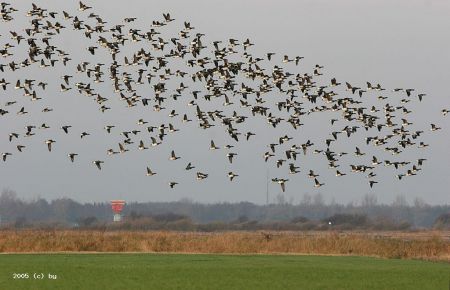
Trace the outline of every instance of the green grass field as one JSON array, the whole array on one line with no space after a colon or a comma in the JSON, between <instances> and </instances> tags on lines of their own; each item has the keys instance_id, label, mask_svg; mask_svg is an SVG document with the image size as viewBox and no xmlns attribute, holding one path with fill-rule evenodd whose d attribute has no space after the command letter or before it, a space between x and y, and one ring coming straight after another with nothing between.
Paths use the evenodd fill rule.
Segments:
<instances>
[{"instance_id":1,"label":"green grass field","mask_svg":"<svg viewBox=\"0 0 450 290\"><path fill-rule=\"evenodd\" d=\"M215 255L127 254L2 254L0 258L0 290L29 289L181 289L324 289L413 289L448 290L449 284L450 264L411 260L392 260L358 257L300 256L272 256L266 255L248 256ZM29 279L14 277L14 273L28 273ZM34 273L43 273L45 278L41 280L33 278ZM56 279L49 279L48 274L56 275Z\"/></svg>"}]
</instances>

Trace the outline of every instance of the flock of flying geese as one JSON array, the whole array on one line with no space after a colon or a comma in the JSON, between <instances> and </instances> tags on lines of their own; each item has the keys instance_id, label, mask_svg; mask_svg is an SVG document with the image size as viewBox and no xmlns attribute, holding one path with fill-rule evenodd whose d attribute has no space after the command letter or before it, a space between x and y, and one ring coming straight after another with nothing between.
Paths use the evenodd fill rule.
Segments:
<instances>
[{"instance_id":1,"label":"flock of flying geese","mask_svg":"<svg viewBox=\"0 0 450 290\"><path fill-rule=\"evenodd\" d=\"M30 26L1 36L0 71L20 72L36 66L47 69L77 67L75 72L61 76L60 93L77 92L94 100L101 114L113 110L108 99L95 90L98 84L109 81L113 93L128 107L142 106L148 108L148 114L168 114L170 122L161 125L149 124L144 116L136 117L139 128L118 133L123 139L116 149L106 149L107 156L126 153L131 150L146 150L163 144L167 136L181 130L174 125L177 118L182 123L197 122L200 129L206 130L221 124L231 144L220 146L210 140L209 150L227 150L224 154L230 165L236 157L239 144L259 136L242 128L248 118L259 118L275 129L282 124L287 124L299 133L289 136L285 132L268 145L261 158L266 162L273 162L277 169L287 165L290 177L305 171L315 187L323 186L318 173L300 166L298 155L322 154L329 167L340 178L351 172L366 174L370 188L377 184L375 168L382 165L395 168L398 179L415 175L420 171L425 158L418 158L413 161L400 161L380 160L374 155L368 163L356 163L347 168L340 168L340 158L348 154L356 156L355 160L367 154L357 147L354 152L335 152L332 144L339 139L349 138L357 132L366 132L365 143L379 148L395 156L401 154L405 148L424 148L429 145L420 140L425 131L414 128L406 117L413 112L406 106L412 101L422 102L427 96L410 88L385 89L382 85L368 82L364 87L333 79L324 81L322 65L315 65L310 73L295 73L287 71L285 67L301 67L303 57L285 55L281 58L271 52L259 57L249 53L254 44L248 39L241 42L237 38L205 44L204 35L196 32L189 22L184 22L183 29L169 39L163 39L160 30L174 21L169 13L163 15L162 19L153 21L149 31L131 27L136 18L125 18L122 23L111 25L93 11L91 7L80 1L78 14L50 11L34 4L26 14L30 19ZM19 78L15 80L0 78L0 87L6 93L10 89L21 90L30 102L22 106L23 99L0 103L0 118L8 114L27 115L27 106L44 101L48 84L38 79ZM69 29L80 33L87 43L96 43L86 48L88 53L94 56L103 53L109 55L110 63L93 63L73 60L71 54L56 45L53 39L62 35ZM332 132L319 145L307 140L300 142L303 121L313 114L333 114L329 122ZM24 137L39 138L38 129L52 129L45 124L28 124L23 133L9 132L9 142L17 142L17 153L3 152L2 158L4 162L25 150ZM1 17L4 22L12 22L18 10L8 3L1 3ZM196 116L189 116L189 110L180 113L170 107L168 100L187 103ZM283 192L289 179L285 176L272 178L273 182L280 184ZM27 53L26 59L15 59L15 50L25 46ZM186 68L172 69L170 64L175 60L184 62ZM56 129L71 135L72 125L62 125ZM58 140L42 140L50 152ZM115 133L116 125L106 124L103 129L109 134ZM205 105L217 102L223 103L214 110L204 110ZM91 162L100 170L105 162L103 158ZM86 81L73 83L75 73L85 77ZM196 179L201 180L208 178L208 173L196 172ZM175 161L181 159L173 149L168 160ZM227 175L231 182L240 175L230 170ZM75 163L78 153L70 152L67 159ZM145 46L129 54L130 46L135 44ZM158 174L149 167L145 168L147 177ZM365 106L366 100L376 101L379 106ZM427 130L437 131L442 128L432 123ZM41 114L48 114L54 110L50 107L44 107ZM186 171L195 169L192 161L185 166ZM79 138L89 138L90 132L83 131ZM169 89L169 81L178 83L174 89ZM171 188L178 184L175 179L168 182ZM450 112L444 108L441 113L445 116ZM248 114L236 113L236 107ZM189 88L200 86L204 89L195 90ZM345 93L337 94L339 88ZM399 105L389 104L398 101Z\"/></svg>"}]
</instances>

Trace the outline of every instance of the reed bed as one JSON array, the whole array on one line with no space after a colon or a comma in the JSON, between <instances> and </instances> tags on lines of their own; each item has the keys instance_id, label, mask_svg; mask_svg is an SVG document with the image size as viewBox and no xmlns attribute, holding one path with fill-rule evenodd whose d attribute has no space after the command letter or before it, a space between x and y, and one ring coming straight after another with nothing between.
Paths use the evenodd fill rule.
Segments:
<instances>
[{"instance_id":1,"label":"reed bed","mask_svg":"<svg viewBox=\"0 0 450 290\"><path fill-rule=\"evenodd\" d=\"M216 233L157 231L116 231L40 230L2 230L0 234L0 253L81 252L138 252L161 253L199 253L232 254L296 254L319 255L350 255L389 258L436 260L450 261L450 244L448 232L387 233L367 232L307 232L303 233L295 232L224 232Z\"/></svg>"}]
</instances>

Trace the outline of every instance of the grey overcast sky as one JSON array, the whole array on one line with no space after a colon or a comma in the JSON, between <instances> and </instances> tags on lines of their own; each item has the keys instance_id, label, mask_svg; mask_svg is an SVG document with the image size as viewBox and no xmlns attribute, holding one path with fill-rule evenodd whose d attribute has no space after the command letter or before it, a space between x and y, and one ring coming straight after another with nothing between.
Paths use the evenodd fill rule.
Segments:
<instances>
[{"instance_id":1,"label":"grey overcast sky","mask_svg":"<svg viewBox=\"0 0 450 290\"><path fill-rule=\"evenodd\" d=\"M328 138L330 115L316 114L302 121L306 125L296 132L286 125L271 129L263 118L250 118L242 128L256 132L256 136L247 142L239 142L238 155L232 166L227 162L225 150L211 151L208 144L212 138L220 147L231 142L223 127L201 130L196 122L184 124L167 116L169 112L156 113L150 108L125 108L111 89L108 77L96 91L112 100L107 104L115 108L101 115L94 101L73 91L60 94L61 76L67 73L75 75L71 85L84 79L74 73L75 65L83 61L108 63L111 57L103 51L91 56L85 48L96 44L96 39L88 41L78 32L74 32L69 22L59 19L67 28L54 42L71 55L72 61L69 66L52 69L35 68L13 73L8 70L0 75L12 83L7 92L1 92L0 109L7 101L18 99L18 104L8 109L11 113L0 118L0 152L14 152L7 162L0 162L0 188L14 189L22 197L29 199L39 197L49 198L69 197L82 202L103 201L119 198L129 201L170 201L188 198L201 202L226 202L247 201L264 204L266 197L266 177L288 177L286 197L298 202L305 193L314 194L320 192L328 202L333 198L337 202L359 201L364 194L374 193L380 202L390 202L400 193L410 201L418 196L430 204L450 203L450 116L443 117L440 110L450 107L450 1L393 0L362 1L358 0L263 1L257 0L123 1L95 0L85 2L110 25L120 23L126 17L138 17L130 26L149 31L152 20L162 20L162 13L169 12L176 21L161 29L165 38L175 37L183 26L183 21L189 21L196 31L207 35L202 39L209 47L214 39L227 42L230 37L244 41L248 37L255 45L250 50L253 55L263 57L268 51L275 52L280 65L283 54L306 57L299 66L286 66L286 70L296 73L311 72L316 63L324 66L321 84L328 84L332 77L364 88L366 81L381 84L390 91L394 88L412 88L427 95L422 103L416 102L408 107L414 112L408 119L418 129L425 131L423 140L431 145L426 149L407 150L397 159L413 161L422 157L427 159L418 175L399 181L391 168L379 168L376 179L379 183L371 190L364 175L351 173L339 180L321 156L310 155L299 163L301 174L291 177L286 170L278 170L273 163L265 163L261 155L270 148L264 147L285 133L295 136L300 144L309 139L323 147L323 140ZM181 131L167 137L162 146L141 152L135 150L112 157L106 155L107 147L117 150L118 132L139 128L135 121L142 117L153 125L171 122ZM24 15L31 7L31 1L13 0L13 6L19 10L13 22L0 24L1 45L12 42L9 31L23 33L29 19ZM13 87L16 79L34 78L47 81L49 86L41 103L32 103ZM382 159L397 158L364 145L365 132L359 132L352 142L336 142L334 149L351 153L348 159L352 161L355 146L360 146L369 158L375 154ZM78 11L78 1L36 1L39 6L60 13L64 10L83 19L88 15ZM12 132L24 133L24 126L31 124L38 126L45 122L53 128L44 131L36 129L36 136L9 143L8 134ZM314 169L326 185L317 189L306 175L308 169ZM181 114L185 112L195 120L195 108L186 106L187 101L172 106ZM270 199L280 193L280 185L269 182ZM208 180L195 181L196 169L210 174ZM50 138L55 139L54 150L49 154L43 141ZM105 160L104 168L99 172L91 163L96 159ZM116 125L114 136L106 134L102 128L108 124ZM181 156L182 160L167 161L172 148ZM231 184L226 174L230 169L240 175ZM67 157L68 152L79 153L76 162L72 164ZM72 124L71 134L65 135L59 126ZM24 116L15 115L22 105L31 113ZM437 123L443 130L430 133L430 123ZM158 173L151 178L145 175L146 165ZM183 168L191 161L197 168L187 173ZM14 146L21 143L27 146L23 153L18 153ZM172 190L167 185L170 179L181 183ZM25 52L18 49L17 61L25 59ZM78 136L83 130L92 134L82 140ZM44 106L52 107L54 112L40 113ZM394 98L390 105L398 105L399 98ZM350 173L346 164L340 171ZM135 48L121 55L135 53ZM342 121L337 128L346 126Z\"/></svg>"}]
</instances>

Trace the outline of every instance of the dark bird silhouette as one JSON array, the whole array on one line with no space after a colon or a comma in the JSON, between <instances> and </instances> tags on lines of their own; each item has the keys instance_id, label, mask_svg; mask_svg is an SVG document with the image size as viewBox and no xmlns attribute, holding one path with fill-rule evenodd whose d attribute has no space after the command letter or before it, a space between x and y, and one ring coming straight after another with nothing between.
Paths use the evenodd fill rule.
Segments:
<instances>
[{"instance_id":1,"label":"dark bird silhouette","mask_svg":"<svg viewBox=\"0 0 450 290\"><path fill-rule=\"evenodd\" d=\"M95 160L97 161L93 161L93 162L97 167L100 171L102 168L101 169L101 164L105 163L103 162L105 161Z\"/></svg>"},{"instance_id":2,"label":"dark bird silhouette","mask_svg":"<svg viewBox=\"0 0 450 290\"><path fill-rule=\"evenodd\" d=\"M71 162L74 162L75 157L79 154L73 153L69 153L68 156L70 158Z\"/></svg>"},{"instance_id":3,"label":"dark bird silhouette","mask_svg":"<svg viewBox=\"0 0 450 290\"><path fill-rule=\"evenodd\" d=\"M147 169L147 173L146 174L147 176L151 176L156 175L156 173L152 171L149 167L145 168Z\"/></svg>"}]
</instances>

